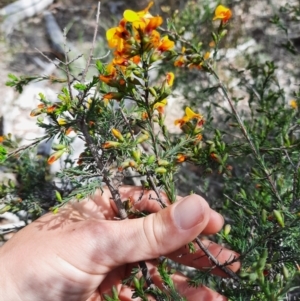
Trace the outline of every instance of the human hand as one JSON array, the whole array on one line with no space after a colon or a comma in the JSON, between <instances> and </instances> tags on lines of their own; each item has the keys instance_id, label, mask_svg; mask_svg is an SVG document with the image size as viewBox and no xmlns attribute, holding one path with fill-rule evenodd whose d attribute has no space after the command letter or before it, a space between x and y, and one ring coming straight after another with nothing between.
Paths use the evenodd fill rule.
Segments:
<instances>
[{"instance_id":1,"label":"human hand","mask_svg":"<svg viewBox=\"0 0 300 301\"><path fill-rule=\"evenodd\" d=\"M135 262L154 259L164 255L176 261L199 269L211 266L209 259L196 246L197 252L192 254L188 252L186 245L200 234L213 234L219 231L223 225L223 219L218 213L211 209L204 199L196 195L189 196L162 210L159 204L148 197L151 192L147 191L143 194L141 188L124 186L120 188L121 197L125 200L129 198L134 201L134 208L141 211L147 211L153 213L144 218L121 220L115 220L117 209L110 197L109 191L105 189L103 194L99 191L89 200L74 203L63 208L56 214L48 213L20 231L0 249L0 301L7 301L54 301L87 301L101 301L104 293L110 293L112 286L116 286L120 294L120 300L131 300L132 293L131 288L121 284L121 280L128 276ZM193 288L188 286L185 277L176 273L173 277L178 290L190 301L213 300L225 300L227 299L206 287ZM204 242L211 253L222 263L231 259L237 254L209 241ZM155 268L154 260L147 263L154 282L158 279L158 273ZM239 268L239 263L235 262L229 268L235 271ZM217 269L212 272L221 276L225 276L223 272Z\"/></svg>"}]
</instances>

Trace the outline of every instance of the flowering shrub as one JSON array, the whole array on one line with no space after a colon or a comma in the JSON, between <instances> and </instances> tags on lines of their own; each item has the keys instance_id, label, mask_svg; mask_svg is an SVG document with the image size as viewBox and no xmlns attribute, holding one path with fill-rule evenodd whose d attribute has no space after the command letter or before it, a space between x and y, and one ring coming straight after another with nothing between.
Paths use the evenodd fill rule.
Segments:
<instances>
[{"instance_id":1,"label":"flowering shrub","mask_svg":"<svg viewBox=\"0 0 300 301\"><path fill-rule=\"evenodd\" d=\"M216 204L225 216L227 224L217 238L218 243L225 243L242 255L222 265L203 246L198 238L194 241L209 257L214 267L220 267L229 277L224 281L206 272L194 271L189 272L191 285L207 284L232 300L282 300L296 286L299 269L300 214L299 207L300 192L299 155L299 91L295 93L295 98L286 106L283 90L277 85L275 64L268 61L260 65L250 62L246 69L251 73L252 83L246 83L240 74L238 86L249 89L248 113L242 117L236 106L239 100L233 99L218 75L218 52L222 39L226 36L232 13L230 9L221 5L217 6L210 21L218 23L218 27L211 33L212 39L202 43L194 43L183 37L177 27L181 23L177 16L168 21L168 29L161 28L163 19L150 13L151 3L141 11L126 10L118 25L107 30L106 37L113 56L109 63L97 61L96 66L97 72L91 80L86 82L84 72L81 79L71 85L72 74L66 61L67 85L60 91L57 102L53 103L40 93L40 104L32 110L31 116L37 116L37 125L45 129L45 136L32 144L55 138L47 163L51 164L67 155L63 160L64 166L59 174L62 182L53 189L51 209L54 213L71 199L82 199L104 185L108 187L119 211L120 218L136 218L145 213L132 211L131 200L121 200L118 188L122 183L140 177L140 183L143 187L154 191L153 201L165 206L160 192L165 192L172 203L176 201L176 177L181 166L198 166L203 179L206 175L214 175L222 185L221 195L215 194ZM171 134L166 123L166 105L176 83L175 73L201 72L211 79L210 87L205 89L205 101L216 97L218 91L229 107L224 107L212 100L206 112L198 110L204 101L197 95L197 102L189 100L183 114L172 121L182 131L180 135ZM29 205L32 212L39 214L41 210L34 201L10 198L15 188L3 185L1 197L7 202L3 210L20 210ZM10 136L1 137L0 161L17 154L15 142ZM163 262L160 269L162 280L167 288L164 294L165 300L171 300L172 287L170 275L173 271ZM85 144L80 156L75 160L70 157L74 135L83 140ZM134 296L146 300L147 287L141 286L134 276L139 271L133 271L132 282L135 287ZM18 78L11 75L8 84L21 91L23 85L38 78ZM237 260L242 261L242 269L237 275L226 267ZM155 81L150 79L153 68L160 69L162 77ZM216 107L222 110L221 116L214 117L212 112ZM153 290L152 295L161 297L160 292ZM216 125L213 119L219 117L220 122ZM189 246L191 253L194 246L191 242ZM119 300L115 298L104 297L108 300ZM52 77L51 81L62 81Z\"/></svg>"}]
</instances>

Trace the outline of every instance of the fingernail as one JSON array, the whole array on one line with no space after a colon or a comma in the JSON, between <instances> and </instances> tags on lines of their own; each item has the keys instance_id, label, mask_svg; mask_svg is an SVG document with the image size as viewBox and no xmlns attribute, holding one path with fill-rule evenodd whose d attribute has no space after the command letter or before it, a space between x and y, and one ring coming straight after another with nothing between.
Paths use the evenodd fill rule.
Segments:
<instances>
[{"instance_id":1,"label":"fingernail","mask_svg":"<svg viewBox=\"0 0 300 301\"><path fill-rule=\"evenodd\" d=\"M204 217L205 209L204 211L203 201L200 197L194 194L185 198L177 203L174 209L174 220L178 227L184 230L187 230L197 225L203 221Z\"/></svg>"}]
</instances>

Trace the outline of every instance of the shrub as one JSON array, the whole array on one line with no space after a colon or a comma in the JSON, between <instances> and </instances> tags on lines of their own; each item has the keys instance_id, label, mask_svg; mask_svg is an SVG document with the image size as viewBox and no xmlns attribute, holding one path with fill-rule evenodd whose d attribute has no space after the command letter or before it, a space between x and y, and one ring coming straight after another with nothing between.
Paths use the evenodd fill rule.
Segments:
<instances>
[{"instance_id":1,"label":"shrub","mask_svg":"<svg viewBox=\"0 0 300 301\"><path fill-rule=\"evenodd\" d=\"M143 188L153 190L155 195L153 201L165 206L160 195L162 191L167 194L171 202L175 202L178 189L177 183L188 185L192 173L200 178L201 188L194 180L187 186L204 194L209 193L216 200L211 204L222 212L226 220L225 228L214 239L219 243L229 246L240 253L240 258L233 258L222 266L197 237L189 246L192 253L196 243L210 259L213 267L221 268L227 275L228 279L221 279L202 271L189 270L190 284L196 286L204 283L233 300L282 300L289 297L299 281L300 172L299 149L299 109L300 91L294 91L294 99L287 103L285 92L278 82L275 63L267 60L261 62L255 57L248 59L242 68L231 68L221 59L220 50L223 41L230 29L231 10L224 6L217 6L213 17L210 12L192 9L194 3L189 3L181 13L176 12L168 21L167 28L161 28L163 17L149 15L150 5L139 13L127 9L120 23L107 31L106 36L113 55L111 62L97 61L95 66L91 65L92 54L80 79L69 70L71 62L65 61L66 86L60 91L57 102L53 103L40 93L40 103L30 114L37 117L37 125L45 129L45 136L35 141L31 147L45 140L56 139L52 146L53 151L47 160L49 165L62 157L62 169L57 176L62 180L48 186L50 203L46 207L41 204L40 197L25 179L25 192L21 195L11 182L2 185L1 196L6 205L2 211L25 209L36 216L48 208L55 212L73 198L80 200L106 185L109 189L118 208L120 218L138 218L142 213L133 211L129 200L123 203L117 187L139 176ZM30 153L16 149L15 140L8 136L3 136L0 150L1 160L12 167L18 159L18 173L22 176L23 165L26 171L34 169L39 180L38 172L44 172L45 165L38 163L30 158ZM181 130L181 134L171 133L165 117L167 102L175 87L183 95L188 91L183 114L174 119L174 124ZM152 290L150 294L168 300L183 300L175 291L170 276L173 272L168 265L175 266L172 262L161 261L160 272L166 291ZM212 32L201 41L194 32L197 27L190 24L191 14L197 14ZM138 271L134 270L130 279L134 287L133 297L139 297L145 300L149 289L144 283L145 279L138 280L134 277ZM7 84L21 92L24 85L38 77L16 77L12 74ZM78 159L71 158L73 140L71 132L84 141L84 147ZM232 273L227 266L238 259L243 265L239 274ZM226 70L237 86L229 89L223 79ZM95 67L95 74L91 80L86 81L86 70ZM283 29L278 16L271 21ZM150 77L154 68L160 76L156 79ZM295 14L298 8L289 6L288 13ZM106 300L119 300L115 292L113 298L106 296ZM51 81L62 81L52 77Z\"/></svg>"}]
</instances>

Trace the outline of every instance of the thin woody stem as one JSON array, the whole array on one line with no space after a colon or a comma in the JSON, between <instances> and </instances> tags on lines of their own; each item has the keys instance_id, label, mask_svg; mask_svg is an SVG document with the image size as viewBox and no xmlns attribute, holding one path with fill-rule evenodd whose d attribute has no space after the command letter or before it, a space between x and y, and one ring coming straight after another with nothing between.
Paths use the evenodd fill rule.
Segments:
<instances>
[{"instance_id":1,"label":"thin woody stem","mask_svg":"<svg viewBox=\"0 0 300 301\"><path fill-rule=\"evenodd\" d=\"M208 66L210 72L218 82L219 86L221 89L223 93L224 98L226 99L229 104L234 115L238 123L243 135L246 139L249 144L252 151L260 163L262 169L270 185L271 189L273 193L280 202L282 202L281 198L271 177L269 172L263 162L263 160L259 152L252 141L248 132L245 126L233 104L232 100L230 98L224 85L216 73L211 66Z\"/></svg>"},{"instance_id":2,"label":"thin woody stem","mask_svg":"<svg viewBox=\"0 0 300 301\"><path fill-rule=\"evenodd\" d=\"M213 264L224 272L233 279L239 282L240 282L240 279L237 274L223 264L220 263L210 252L205 246L199 238L196 238L196 242L199 247L203 252L209 259Z\"/></svg>"},{"instance_id":3,"label":"thin woody stem","mask_svg":"<svg viewBox=\"0 0 300 301\"><path fill-rule=\"evenodd\" d=\"M103 164L99 155L98 149L94 143L88 131L88 129L83 117L79 120L78 124L85 138L87 144L96 163L99 174L101 174L105 183L110 191L112 196L112 198L118 209L120 219L127 219L127 213L124 205L121 198L118 188L114 187L112 181L106 173L105 168ZM89 67L92 59L98 30L100 14L100 2L98 2L96 21L96 24L94 32L93 40L88 59L85 69L82 74L81 82L84 82Z\"/></svg>"},{"instance_id":4,"label":"thin woody stem","mask_svg":"<svg viewBox=\"0 0 300 301\"><path fill-rule=\"evenodd\" d=\"M71 81L70 68L69 66L70 64L68 56L66 39L66 28L64 31L63 37L64 35L64 47L65 63L66 73L67 77L68 89L71 101L73 101L73 97L71 85Z\"/></svg>"},{"instance_id":5,"label":"thin woody stem","mask_svg":"<svg viewBox=\"0 0 300 301\"><path fill-rule=\"evenodd\" d=\"M156 286L153 282L147 266L145 261L140 261L139 264L142 274L149 288L155 289L156 287ZM165 301L162 297L156 296L152 296L158 301Z\"/></svg>"},{"instance_id":6,"label":"thin woody stem","mask_svg":"<svg viewBox=\"0 0 300 301\"><path fill-rule=\"evenodd\" d=\"M121 197L118 189L114 187L112 181L109 177L105 172L103 172L104 167L99 156L98 149L94 143L89 133L86 125L83 118L82 119L79 123L79 126L85 138L87 144L96 163L99 174L101 174L105 183L110 191L113 199L118 209L120 219L126 219L127 217L127 213L124 205L121 199Z\"/></svg>"},{"instance_id":7,"label":"thin woody stem","mask_svg":"<svg viewBox=\"0 0 300 301\"><path fill-rule=\"evenodd\" d=\"M146 174L148 179L149 179L151 186L155 193L157 197L158 202L161 204L162 208L165 208L166 206L166 205L163 201L160 195L158 188L156 186L152 176L148 171L149 170L146 170ZM121 114L125 122L128 127L132 137L134 140L134 135L129 122L124 113L122 109L120 109Z\"/></svg>"},{"instance_id":8,"label":"thin woody stem","mask_svg":"<svg viewBox=\"0 0 300 301\"><path fill-rule=\"evenodd\" d=\"M96 19L96 24L94 32L93 40L92 45L91 47L89 56L86 64L85 69L82 74L81 82L82 84L85 80L86 75L89 67L91 63L92 57L93 59L93 54L95 46L98 30L99 25L100 13L100 2L98 2L97 12Z\"/></svg>"},{"instance_id":9,"label":"thin woody stem","mask_svg":"<svg viewBox=\"0 0 300 301\"><path fill-rule=\"evenodd\" d=\"M153 178L149 172L147 170L147 176L150 182L151 186L153 189L157 197L158 202L159 202L163 209L164 208L166 207L166 205L163 201L161 197L160 193L154 182Z\"/></svg>"},{"instance_id":10,"label":"thin woody stem","mask_svg":"<svg viewBox=\"0 0 300 301\"><path fill-rule=\"evenodd\" d=\"M44 136L40 138L39 138L36 140L29 144L27 144L18 148L13 151L12 150L9 154L8 152L8 157L11 157L16 155L22 151L24 151L24 150L34 146L38 144L47 138L48 138L48 136Z\"/></svg>"},{"instance_id":11,"label":"thin woody stem","mask_svg":"<svg viewBox=\"0 0 300 301\"><path fill-rule=\"evenodd\" d=\"M102 173L103 177L103 179L111 193L113 199L118 209L120 219L127 219L128 217L126 210L120 196L119 190L114 187L110 178L104 173ZM103 165L98 155L98 153L97 149L92 140L92 139L89 134L85 124L83 120L81 123L81 129L84 136L86 140L86 142L89 147L93 157L96 163L100 173L103 168ZM144 261L140 261L139 264L140 267L147 284L150 288L154 288L155 286L151 278L151 276L147 267L146 263ZM156 300L159 301L163 301L161 298L157 297Z\"/></svg>"}]
</instances>

